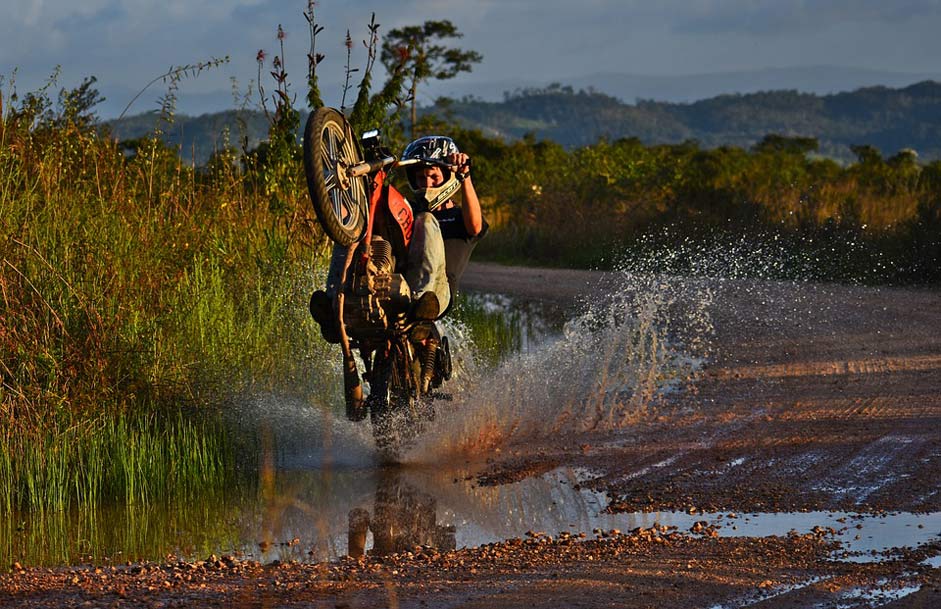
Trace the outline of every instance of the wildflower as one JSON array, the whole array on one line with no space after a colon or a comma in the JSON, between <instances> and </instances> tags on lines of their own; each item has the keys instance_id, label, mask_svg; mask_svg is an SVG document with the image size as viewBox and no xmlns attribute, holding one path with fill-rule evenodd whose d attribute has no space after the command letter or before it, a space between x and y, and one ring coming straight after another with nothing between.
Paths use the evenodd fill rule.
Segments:
<instances>
[{"instance_id":1,"label":"wildflower","mask_svg":"<svg viewBox=\"0 0 941 609\"><path fill-rule=\"evenodd\" d=\"M346 48L351 50L353 47L353 41L350 34L349 30L348 29L346 35L345 44Z\"/></svg>"},{"instance_id":2,"label":"wildflower","mask_svg":"<svg viewBox=\"0 0 941 609\"><path fill-rule=\"evenodd\" d=\"M259 50L256 56L256 62L260 64L264 64L266 57L266 53L263 49L259 49Z\"/></svg>"},{"instance_id":3,"label":"wildflower","mask_svg":"<svg viewBox=\"0 0 941 609\"><path fill-rule=\"evenodd\" d=\"M282 41L286 38L286 34L283 29L281 25L279 23L277 37L278 41Z\"/></svg>"}]
</instances>

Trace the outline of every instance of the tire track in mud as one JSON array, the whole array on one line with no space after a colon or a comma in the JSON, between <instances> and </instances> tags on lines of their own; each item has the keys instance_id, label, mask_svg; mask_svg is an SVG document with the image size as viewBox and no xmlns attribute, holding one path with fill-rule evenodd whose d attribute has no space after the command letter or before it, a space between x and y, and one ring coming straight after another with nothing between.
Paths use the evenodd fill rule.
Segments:
<instances>
[{"instance_id":1,"label":"tire track in mud","mask_svg":"<svg viewBox=\"0 0 941 609\"><path fill-rule=\"evenodd\" d=\"M792 363L717 369L710 372L711 376L717 379L733 378L738 379L762 379L789 377L876 374L907 371L941 371L941 355L930 354L910 357L891 357L884 359L873 359Z\"/></svg>"},{"instance_id":2,"label":"tire track in mud","mask_svg":"<svg viewBox=\"0 0 941 609\"><path fill-rule=\"evenodd\" d=\"M678 500L688 496L692 505L731 509L881 509L936 510L939 464L937 431L941 426L938 394L929 389L913 396L865 395L869 393L881 394L883 377L857 379L854 397L835 396L825 385L823 395L808 394L803 382L775 383L760 390L734 383L747 396L724 404L724 411L711 410L694 423L702 438L698 446L682 451L668 471L654 472L632 480L631 485L617 484L623 496L643 494L645 489L675 489L679 497L661 496L662 506L640 506L636 502L624 501L620 508L689 507ZM717 391L727 397L733 392L723 383ZM666 457L662 450L657 453L658 460ZM910 385L914 379L908 378L902 384ZM800 392L801 400L792 400Z\"/></svg>"}]
</instances>

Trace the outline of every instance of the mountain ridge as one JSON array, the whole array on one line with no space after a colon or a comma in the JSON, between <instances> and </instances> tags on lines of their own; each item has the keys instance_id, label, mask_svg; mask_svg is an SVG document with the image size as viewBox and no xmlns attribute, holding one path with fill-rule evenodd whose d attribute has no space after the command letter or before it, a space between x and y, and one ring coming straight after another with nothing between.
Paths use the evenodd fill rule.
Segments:
<instances>
[{"instance_id":1,"label":"mountain ridge","mask_svg":"<svg viewBox=\"0 0 941 609\"><path fill-rule=\"evenodd\" d=\"M694 139L707 148L730 145L748 148L769 133L816 138L820 143L820 154L841 160L853 160L852 145L872 145L884 154L892 154L903 148L915 149L924 159L941 159L941 83L929 80L896 89L880 85L823 96L794 90L773 90L748 93L728 93L693 102L669 102L642 100L630 105L606 93L559 85L542 88L520 89L496 103L468 97L460 100L443 100L422 110L508 140L530 135L538 139L555 141L568 148L594 144L601 138L635 137L647 144L674 144ZM192 117L179 114L170 128L164 128L167 142L181 147L181 153L201 163L225 143L223 135L228 130L230 144L238 144L243 137L250 149L266 138L267 123L261 111L228 111ZM152 131L157 117L152 113L105 122L119 139L137 138Z\"/></svg>"}]
</instances>

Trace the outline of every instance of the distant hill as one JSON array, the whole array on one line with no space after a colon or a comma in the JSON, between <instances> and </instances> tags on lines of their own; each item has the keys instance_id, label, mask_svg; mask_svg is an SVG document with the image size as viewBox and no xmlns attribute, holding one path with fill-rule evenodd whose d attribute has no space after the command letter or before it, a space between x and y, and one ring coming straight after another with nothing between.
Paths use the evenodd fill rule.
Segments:
<instances>
[{"instance_id":1,"label":"distant hill","mask_svg":"<svg viewBox=\"0 0 941 609\"><path fill-rule=\"evenodd\" d=\"M576 89L591 89L614 97L625 103L648 100L682 103L697 101L729 93L749 93L772 90L791 90L824 95L874 86L900 88L927 80L941 80L941 70L932 73L920 72L904 72L844 66L820 65L812 66L775 67L735 71L721 71L699 74L657 75L614 72L587 72L564 75L546 80L522 75L517 78L502 80L482 80L476 72L453 79L428 83L419 90L419 102L424 105L433 104L435 99L442 96L457 99L470 96L488 101L499 101L521 88L544 88L555 82L569 85ZM207 81L199 82L201 91L194 91L192 85L184 86L177 92L177 111L193 116L225 110L234 107L233 94L228 78L220 78L221 87L206 89ZM122 114L128 102L139 93L139 89L101 81L99 89L105 99L96 109L99 115L109 120ZM163 91L157 86L136 100L134 108L159 108ZM328 103L336 103L339 96L339 82L332 83L324 81L320 85Z\"/></svg>"},{"instance_id":2,"label":"distant hill","mask_svg":"<svg viewBox=\"0 0 941 609\"><path fill-rule=\"evenodd\" d=\"M180 148L181 157L188 162L195 160L197 164L204 164L212 154L228 145L238 149L245 147L250 150L266 139L268 131L268 121L263 112L252 110L228 110L223 112L209 113L198 116L176 115L172 124L168 125L161 122L157 112L150 112L105 122L104 124L118 140L126 140L138 138L152 134L158 126L164 134L163 138L167 143ZM306 121L306 113L302 119Z\"/></svg>"},{"instance_id":3,"label":"distant hill","mask_svg":"<svg viewBox=\"0 0 941 609\"><path fill-rule=\"evenodd\" d=\"M637 137L646 144L664 144L695 140L707 148L726 145L749 147L769 133L818 138L823 155L851 161L850 145L871 144L888 156L903 148L914 148L923 160L941 159L941 82L927 81L896 89L880 86L822 96L790 90L721 95L692 103L645 101L627 104L608 94L556 85L544 88L520 90L498 102L468 98L444 101L425 109L495 137L514 139L531 133L538 139L553 140L569 148L592 144L603 138ZM228 111L195 117L177 116L173 125L165 129L167 140L181 147L181 155L202 164L224 141L223 133L228 130L230 144L240 147L243 136L250 150L266 137L267 121L259 111ZM119 139L136 138L152 131L158 119L154 114L145 114L107 123Z\"/></svg>"},{"instance_id":4,"label":"distant hill","mask_svg":"<svg viewBox=\"0 0 941 609\"><path fill-rule=\"evenodd\" d=\"M643 101L628 105L606 94L558 86L520 91L501 102L488 102L472 99L442 103L428 111L449 115L466 126L480 129L489 134L509 139L518 138L528 133L539 139L556 141L569 148L595 143L600 138L636 137L647 144L678 143L693 139L708 148L726 145L749 147L769 133L817 138L821 145L821 153L839 159L852 159L850 145L871 144L886 154L892 154L903 148L914 148L923 159L941 159L941 82L927 81L899 89L873 87L824 96L785 90L719 96L692 103Z\"/></svg>"},{"instance_id":5,"label":"distant hill","mask_svg":"<svg viewBox=\"0 0 941 609\"><path fill-rule=\"evenodd\" d=\"M828 95L867 87L880 86L899 88L927 80L941 80L941 72L929 73L912 73L840 66L814 66L786 67L681 75L653 75L601 72L574 75L556 80L573 88L601 92L627 103L633 103L640 99L679 103L687 103L731 93L745 94L773 90L792 90L820 95ZM430 87L432 97L445 96L457 99L470 96L488 101L498 101L522 88L543 88L549 85L548 81L525 80L475 82L462 78L435 83Z\"/></svg>"}]
</instances>

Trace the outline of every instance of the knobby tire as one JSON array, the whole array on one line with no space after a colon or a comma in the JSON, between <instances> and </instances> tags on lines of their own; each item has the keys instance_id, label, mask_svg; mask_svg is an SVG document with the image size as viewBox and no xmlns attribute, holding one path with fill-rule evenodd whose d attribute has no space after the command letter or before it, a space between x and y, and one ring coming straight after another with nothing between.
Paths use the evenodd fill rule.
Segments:
<instances>
[{"instance_id":1,"label":"knobby tire","mask_svg":"<svg viewBox=\"0 0 941 609\"><path fill-rule=\"evenodd\" d=\"M323 106L311 114L306 124L303 142L304 166L308 189L318 220L328 237L341 246L347 247L361 239L365 229L368 211L367 180L365 176L341 180L338 170L360 163L362 159L358 144L345 118L338 111Z\"/></svg>"}]
</instances>

